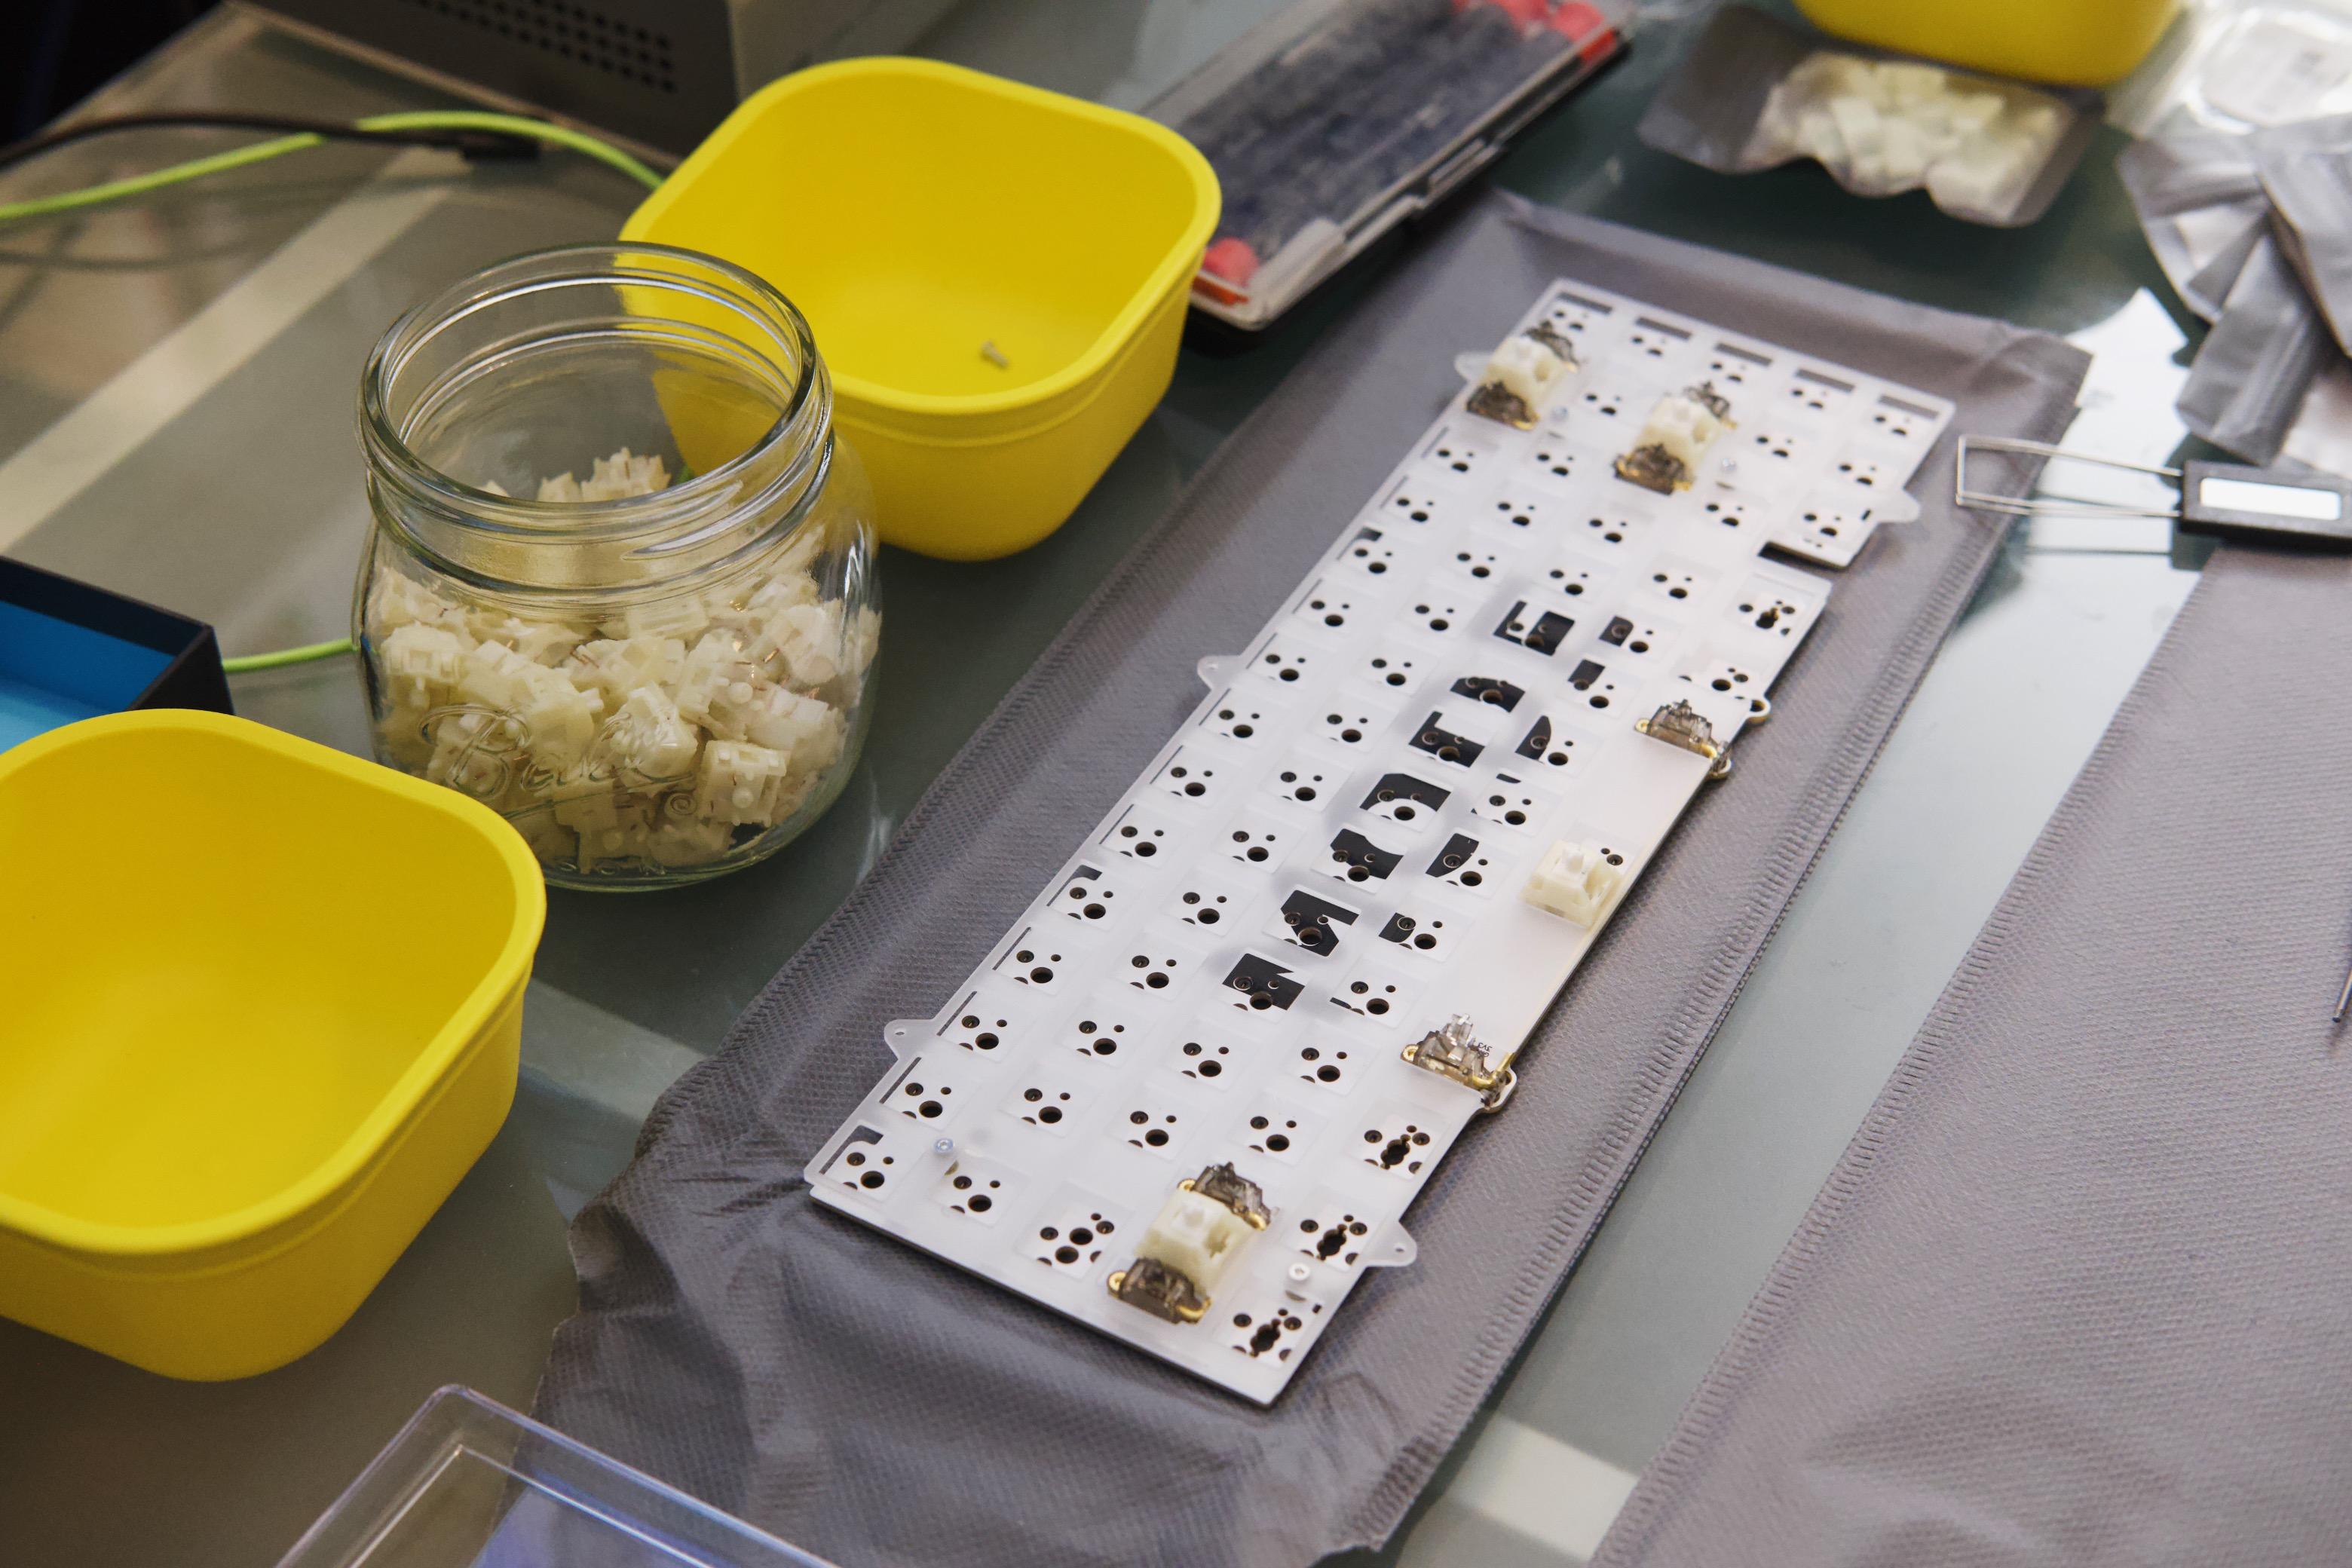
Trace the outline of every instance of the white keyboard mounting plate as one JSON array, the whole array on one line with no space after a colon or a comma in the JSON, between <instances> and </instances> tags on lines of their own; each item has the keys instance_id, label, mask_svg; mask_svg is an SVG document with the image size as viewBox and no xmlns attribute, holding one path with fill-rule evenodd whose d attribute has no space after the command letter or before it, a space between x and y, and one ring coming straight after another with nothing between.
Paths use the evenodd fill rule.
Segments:
<instances>
[{"instance_id":1,"label":"white keyboard mounting plate","mask_svg":"<svg viewBox=\"0 0 2352 1568\"><path fill-rule=\"evenodd\" d=\"M1952 414L1947 402L1562 279L1520 321L1566 335L1580 359L1529 432L1466 413L1465 387L1243 655L1203 659L1204 701L938 1016L889 1026L897 1065L806 1169L819 1202L1256 1402L1276 1398L1366 1268L1410 1265L1415 1248L1400 1218L1482 1101L1472 1089L1405 1062L1401 1050L1458 1012L1506 1051L1523 1043L1596 935L1518 897L1539 856L1557 839L1605 846L1636 879L1709 773L1707 757L1635 731L1635 721L1683 698L1728 742L1824 609L1829 582L1763 552L1843 568L1879 523L1916 516L1905 486ZM1172 1323L1114 1298L1107 1286L1180 1180L1223 1161L1262 1187L1272 1222L1244 1247L1200 1322ZM1712 443L1691 487L1669 497L1619 479L1612 468L1659 397L1703 382L1729 401L1732 427ZM1302 893L1314 902L1323 952L1301 946L1281 910ZM1573 1054L1520 1060L1519 1071L1574 1074ZM1335 855L1343 833L1361 870Z\"/></svg>"}]
</instances>

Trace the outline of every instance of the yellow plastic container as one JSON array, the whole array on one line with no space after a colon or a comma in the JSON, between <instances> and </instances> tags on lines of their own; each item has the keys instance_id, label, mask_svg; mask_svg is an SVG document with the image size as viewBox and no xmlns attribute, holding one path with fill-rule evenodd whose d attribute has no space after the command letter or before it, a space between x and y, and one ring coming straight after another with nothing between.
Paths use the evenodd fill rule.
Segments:
<instances>
[{"instance_id":1,"label":"yellow plastic container","mask_svg":"<svg viewBox=\"0 0 2352 1568\"><path fill-rule=\"evenodd\" d=\"M1192 275L1220 213L1218 184L1207 162L1176 133L1142 118L934 61L869 58L817 67L778 80L745 101L633 215L621 237L701 250L756 272L801 309L834 375L836 417L870 472L883 540L937 557L982 560L1025 549L1062 523L1159 400L1171 377Z\"/></svg>"},{"instance_id":2,"label":"yellow plastic container","mask_svg":"<svg viewBox=\"0 0 2352 1568\"><path fill-rule=\"evenodd\" d=\"M1822 30L1859 43L2021 80L2062 85L2106 86L2130 73L2152 48L2178 10L2178 0L1796 0L1798 10Z\"/></svg>"},{"instance_id":3,"label":"yellow plastic container","mask_svg":"<svg viewBox=\"0 0 2352 1568\"><path fill-rule=\"evenodd\" d=\"M545 912L541 872L520 837L487 808L457 794L247 721L210 712L152 710L102 717L54 731L0 754L0 1313L150 1370L186 1379L236 1378L281 1365L321 1342L347 1319L476 1159L503 1121L515 1090L522 994Z\"/></svg>"}]
</instances>

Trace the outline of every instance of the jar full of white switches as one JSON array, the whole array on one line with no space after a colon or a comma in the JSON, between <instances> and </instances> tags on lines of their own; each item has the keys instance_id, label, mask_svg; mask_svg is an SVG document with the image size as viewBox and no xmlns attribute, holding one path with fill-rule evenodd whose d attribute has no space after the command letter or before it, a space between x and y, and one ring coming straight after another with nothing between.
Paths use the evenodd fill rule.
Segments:
<instances>
[{"instance_id":1,"label":"jar full of white switches","mask_svg":"<svg viewBox=\"0 0 2352 1568\"><path fill-rule=\"evenodd\" d=\"M879 626L870 491L854 454L834 428L829 375L802 317L782 295L742 268L689 251L636 244L565 247L499 263L410 311L387 331L366 364L359 405L373 525L362 559L354 613L379 761L482 800L517 826L557 885L639 889L693 882L753 863L793 839L836 797L858 753Z\"/></svg>"}]
</instances>

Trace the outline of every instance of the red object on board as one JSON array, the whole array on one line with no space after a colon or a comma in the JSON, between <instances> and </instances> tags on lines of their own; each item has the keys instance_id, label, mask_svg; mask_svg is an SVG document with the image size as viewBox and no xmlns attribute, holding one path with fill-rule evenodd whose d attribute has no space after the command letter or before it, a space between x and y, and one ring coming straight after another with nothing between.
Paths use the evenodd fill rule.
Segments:
<instances>
[{"instance_id":1,"label":"red object on board","mask_svg":"<svg viewBox=\"0 0 2352 1568\"><path fill-rule=\"evenodd\" d=\"M1478 5L1490 5L1505 12L1524 32L1546 21L1548 0L1453 0L1456 12L1465 12Z\"/></svg>"},{"instance_id":2,"label":"red object on board","mask_svg":"<svg viewBox=\"0 0 2352 1568\"><path fill-rule=\"evenodd\" d=\"M1217 239L1207 247L1200 270L1237 286L1245 286L1259 268L1261 262L1254 249L1246 241L1237 237L1229 236Z\"/></svg>"},{"instance_id":3,"label":"red object on board","mask_svg":"<svg viewBox=\"0 0 2352 1568\"><path fill-rule=\"evenodd\" d=\"M1595 65L1609 56L1616 46L1615 35L1606 17L1598 8L1583 0L1563 0L1549 17L1548 26L1577 43L1579 58Z\"/></svg>"}]
</instances>

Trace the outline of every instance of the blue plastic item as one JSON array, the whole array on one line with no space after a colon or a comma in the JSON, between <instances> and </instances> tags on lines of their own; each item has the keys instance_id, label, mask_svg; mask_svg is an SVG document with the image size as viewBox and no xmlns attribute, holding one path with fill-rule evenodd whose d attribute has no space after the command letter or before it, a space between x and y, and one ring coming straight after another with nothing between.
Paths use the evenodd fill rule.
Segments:
<instances>
[{"instance_id":1,"label":"blue plastic item","mask_svg":"<svg viewBox=\"0 0 2352 1568\"><path fill-rule=\"evenodd\" d=\"M233 711L215 637L206 625L18 562L0 558L0 752L54 728L109 712L163 707Z\"/></svg>"}]
</instances>

